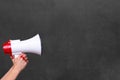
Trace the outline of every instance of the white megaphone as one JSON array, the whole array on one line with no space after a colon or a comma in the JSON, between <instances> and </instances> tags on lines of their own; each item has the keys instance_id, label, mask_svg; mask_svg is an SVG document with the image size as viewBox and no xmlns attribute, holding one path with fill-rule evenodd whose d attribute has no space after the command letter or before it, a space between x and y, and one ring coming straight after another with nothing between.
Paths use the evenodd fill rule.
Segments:
<instances>
[{"instance_id":1,"label":"white megaphone","mask_svg":"<svg viewBox=\"0 0 120 80\"><path fill-rule=\"evenodd\" d=\"M11 56L15 56L16 57L21 54L21 52L31 53L35 53L36 54L41 55L41 40L39 34L35 35L35 36L31 38L26 40L22 40L22 41L18 39L19 40L10 40L4 43L3 45L3 49L5 54L9 54Z\"/></svg>"}]
</instances>

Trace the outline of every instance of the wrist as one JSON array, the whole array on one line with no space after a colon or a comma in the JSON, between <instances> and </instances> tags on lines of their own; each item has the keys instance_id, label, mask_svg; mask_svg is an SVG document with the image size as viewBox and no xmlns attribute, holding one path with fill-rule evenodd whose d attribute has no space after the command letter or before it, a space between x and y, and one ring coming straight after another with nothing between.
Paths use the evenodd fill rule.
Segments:
<instances>
[{"instance_id":1,"label":"wrist","mask_svg":"<svg viewBox=\"0 0 120 80\"><path fill-rule=\"evenodd\" d=\"M21 72L21 69L17 68L18 67L13 65L12 68L13 71L17 74Z\"/></svg>"}]
</instances>

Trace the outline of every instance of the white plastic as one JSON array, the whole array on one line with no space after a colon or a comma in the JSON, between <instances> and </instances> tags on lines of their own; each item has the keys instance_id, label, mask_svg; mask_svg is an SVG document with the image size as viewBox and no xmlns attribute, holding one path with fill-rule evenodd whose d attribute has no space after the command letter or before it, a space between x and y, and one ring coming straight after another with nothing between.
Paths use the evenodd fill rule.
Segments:
<instances>
[{"instance_id":1,"label":"white plastic","mask_svg":"<svg viewBox=\"0 0 120 80\"><path fill-rule=\"evenodd\" d=\"M17 56L18 54L19 56L20 52L34 53L40 55L41 55L41 40L39 34L38 34L33 37L29 39L21 41L19 40L11 40L11 44L12 54Z\"/></svg>"}]
</instances>

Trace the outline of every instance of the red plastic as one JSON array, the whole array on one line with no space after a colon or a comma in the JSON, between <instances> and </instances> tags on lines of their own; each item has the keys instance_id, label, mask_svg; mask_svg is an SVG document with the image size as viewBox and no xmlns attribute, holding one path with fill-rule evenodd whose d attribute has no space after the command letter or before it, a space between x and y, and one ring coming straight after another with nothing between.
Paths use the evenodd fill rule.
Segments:
<instances>
[{"instance_id":1,"label":"red plastic","mask_svg":"<svg viewBox=\"0 0 120 80\"><path fill-rule=\"evenodd\" d=\"M10 40L6 42L3 44L3 50L5 54L9 54L11 57L12 55L11 43Z\"/></svg>"}]
</instances>

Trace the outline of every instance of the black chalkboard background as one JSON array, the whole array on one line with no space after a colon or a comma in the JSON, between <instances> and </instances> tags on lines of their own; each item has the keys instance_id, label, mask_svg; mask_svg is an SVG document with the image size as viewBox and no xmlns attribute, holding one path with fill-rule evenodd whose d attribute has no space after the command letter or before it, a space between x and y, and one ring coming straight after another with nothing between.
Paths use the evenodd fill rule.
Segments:
<instances>
[{"instance_id":1,"label":"black chalkboard background","mask_svg":"<svg viewBox=\"0 0 120 80\"><path fill-rule=\"evenodd\" d=\"M0 0L0 43L1 47L0 52L0 78L4 75L12 65L11 61L8 55L4 55L2 48L2 44L9 39L22 39L22 40L30 38L39 33L41 37L42 43L42 56L38 56L33 54L28 54L29 59L29 63L25 70L18 76L17 80L120 80L120 23L120 0Z\"/></svg>"}]
</instances>

